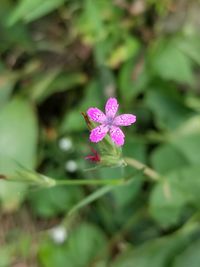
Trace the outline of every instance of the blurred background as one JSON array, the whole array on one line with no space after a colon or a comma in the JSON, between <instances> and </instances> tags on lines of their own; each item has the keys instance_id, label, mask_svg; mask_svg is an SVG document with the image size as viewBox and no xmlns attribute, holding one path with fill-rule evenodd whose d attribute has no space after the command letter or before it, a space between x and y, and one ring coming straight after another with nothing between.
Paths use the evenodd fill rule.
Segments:
<instances>
[{"instance_id":1,"label":"blurred background","mask_svg":"<svg viewBox=\"0 0 200 267\"><path fill-rule=\"evenodd\" d=\"M90 153L89 133L81 113L93 106L103 109L108 96L116 96L120 105L120 113L131 113L137 115L137 123L133 126L125 129L126 141L122 155L132 157L148 165L165 178L159 182L152 182L147 176L136 178L131 185L118 187L68 218L67 213L76 204L98 188L94 186L62 186L50 188L30 189L26 183L13 183L0 180L0 267L177 267L199 267L200 261L200 125L200 81L199 77L200 53L200 6L198 0L68 0L1 0L0 17L0 175L12 175L19 163L25 167L58 179L117 178L131 172L130 168L101 168L89 171L84 170L96 166L83 158Z\"/></svg>"}]
</instances>

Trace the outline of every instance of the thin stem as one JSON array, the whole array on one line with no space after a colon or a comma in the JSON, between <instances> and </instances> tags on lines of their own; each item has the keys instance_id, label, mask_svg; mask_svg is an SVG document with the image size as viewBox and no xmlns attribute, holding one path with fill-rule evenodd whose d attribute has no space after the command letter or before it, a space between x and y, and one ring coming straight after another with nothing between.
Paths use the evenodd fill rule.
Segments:
<instances>
[{"instance_id":1,"label":"thin stem","mask_svg":"<svg viewBox=\"0 0 200 267\"><path fill-rule=\"evenodd\" d=\"M141 170L143 169L144 174L151 178L152 180L157 181L162 179L161 175L146 165L135 159L127 157L125 157L124 160L127 164L128 165L134 167L136 169Z\"/></svg>"},{"instance_id":2,"label":"thin stem","mask_svg":"<svg viewBox=\"0 0 200 267\"><path fill-rule=\"evenodd\" d=\"M106 179L85 179L67 180L53 180L56 182L55 186L64 185L124 185L128 183L134 175L138 174L138 170L137 172L126 177L121 178L109 179L110 178Z\"/></svg>"},{"instance_id":3,"label":"thin stem","mask_svg":"<svg viewBox=\"0 0 200 267\"><path fill-rule=\"evenodd\" d=\"M57 180L55 185L57 186L62 185L120 185L124 183L125 181L126 180L119 178L121 179L85 179L67 180Z\"/></svg>"}]
</instances>

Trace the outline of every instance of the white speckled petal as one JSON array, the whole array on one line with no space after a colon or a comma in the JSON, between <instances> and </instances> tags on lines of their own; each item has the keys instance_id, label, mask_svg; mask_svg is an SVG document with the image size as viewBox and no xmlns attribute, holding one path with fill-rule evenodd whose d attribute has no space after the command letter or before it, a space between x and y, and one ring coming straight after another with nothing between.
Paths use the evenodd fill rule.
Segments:
<instances>
[{"instance_id":1,"label":"white speckled petal","mask_svg":"<svg viewBox=\"0 0 200 267\"><path fill-rule=\"evenodd\" d=\"M102 123L106 120L106 116L105 115L102 111L97 108L90 108L87 110L87 114L92 121Z\"/></svg>"},{"instance_id":2,"label":"white speckled petal","mask_svg":"<svg viewBox=\"0 0 200 267\"><path fill-rule=\"evenodd\" d=\"M124 144L124 140L125 136L121 129L118 127L112 126L110 130L110 135L114 143L118 146L122 146Z\"/></svg>"},{"instance_id":3,"label":"white speckled petal","mask_svg":"<svg viewBox=\"0 0 200 267\"><path fill-rule=\"evenodd\" d=\"M116 98L109 98L106 103L105 109L106 117L110 117L114 118L115 115L118 109L118 105L119 106Z\"/></svg>"},{"instance_id":4,"label":"white speckled petal","mask_svg":"<svg viewBox=\"0 0 200 267\"><path fill-rule=\"evenodd\" d=\"M136 122L136 116L131 114L123 114L118 116L114 119L113 124L116 126L128 126Z\"/></svg>"},{"instance_id":5,"label":"white speckled petal","mask_svg":"<svg viewBox=\"0 0 200 267\"><path fill-rule=\"evenodd\" d=\"M109 127L105 125L103 125L103 124L93 129L90 134L90 138L91 142L95 142L96 143L100 141L104 138L107 133L109 129Z\"/></svg>"}]
</instances>

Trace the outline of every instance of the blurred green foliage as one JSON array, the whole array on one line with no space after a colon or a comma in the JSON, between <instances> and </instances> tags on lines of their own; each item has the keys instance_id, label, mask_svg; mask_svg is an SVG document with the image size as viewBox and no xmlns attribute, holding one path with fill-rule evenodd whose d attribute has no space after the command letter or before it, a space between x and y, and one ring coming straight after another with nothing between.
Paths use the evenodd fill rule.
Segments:
<instances>
[{"instance_id":1,"label":"blurred green foliage","mask_svg":"<svg viewBox=\"0 0 200 267\"><path fill-rule=\"evenodd\" d=\"M133 170L129 167L123 168L96 168L83 158L91 152L87 127L81 115L88 107L96 106L102 109L107 98L111 96L117 96L122 112L137 114L137 123L126 130L126 141L122 154L136 159L150 166L165 178L161 181L153 183L145 177L140 177L127 185L96 192L101 197L70 218L66 214L81 200L85 198L97 188L93 186L61 186L53 188L30 190L25 184L0 181L0 204L1 212L0 247L0 267L28 266L55 267L107 267L199 267L200 227L199 221L200 203L200 117L199 78L200 52L199 15L200 8L199 1L147 0L17 0L1 0L0 23L0 174L12 175L20 165L58 179L120 178L131 174ZM61 225L66 233L53 231Z\"/></svg>"}]
</instances>

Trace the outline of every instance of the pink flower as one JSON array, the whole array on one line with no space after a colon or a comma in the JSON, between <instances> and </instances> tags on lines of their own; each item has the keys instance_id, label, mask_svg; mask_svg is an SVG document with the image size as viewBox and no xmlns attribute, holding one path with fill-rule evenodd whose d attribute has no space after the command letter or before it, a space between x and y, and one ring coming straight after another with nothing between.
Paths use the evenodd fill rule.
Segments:
<instances>
[{"instance_id":1,"label":"pink flower","mask_svg":"<svg viewBox=\"0 0 200 267\"><path fill-rule=\"evenodd\" d=\"M117 99L113 98L109 98L106 103L105 108L105 114L100 110L97 108L90 108L87 110L87 114L92 121L100 123L100 125L92 130L90 134L90 138L91 142L95 142L96 143L102 140L109 131L110 136L113 141L117 146L121 146L124 144L124 140L125 136L121 129L117 126L128 126L136 122L136 116L131 114L124 114L117 116L116 115L118 108L118 104Z\"/></svg>"}]
</instances>

